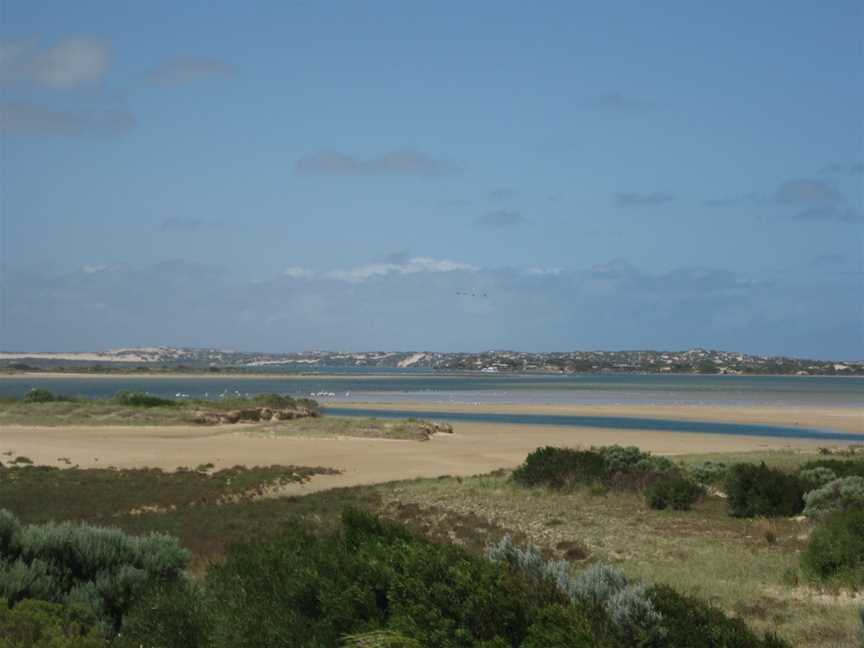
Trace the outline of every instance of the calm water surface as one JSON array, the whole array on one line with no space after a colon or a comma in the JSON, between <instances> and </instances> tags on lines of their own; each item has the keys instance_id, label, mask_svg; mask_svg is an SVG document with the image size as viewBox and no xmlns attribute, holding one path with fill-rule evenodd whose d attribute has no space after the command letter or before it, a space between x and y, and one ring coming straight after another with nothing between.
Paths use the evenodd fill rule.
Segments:
<instances>
[{"instance_id":1,"label":"calm water surface","mask_svg":"<svg viewBox=\"0 0 864 648\"><path fill-rule=\"evenodd\" d=\"M440 374L413 370L391 371L384 373L343 373L337 376L324 376L240 378L233 376L150 377L0 377L0 396L20 396L36 386L69 396L107 397L121 390L142 391L168 397L216 398L223 394L252 394L273 392L297 396L315 396L323 402L412 402L468 404L675 404L864 407L864 377L794 377L622 375L565 375L511 374L504 375Z\"/></svg>"}]
</instances>

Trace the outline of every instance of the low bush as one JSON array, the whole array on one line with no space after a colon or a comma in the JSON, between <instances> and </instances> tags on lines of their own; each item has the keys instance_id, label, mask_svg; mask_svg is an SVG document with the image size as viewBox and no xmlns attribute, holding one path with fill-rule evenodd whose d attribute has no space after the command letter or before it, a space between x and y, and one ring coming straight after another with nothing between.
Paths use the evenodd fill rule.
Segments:
<instances>
[{"instance_id":1,"label":"low bush","mask_svg":"<svg viewBox=\"0 0 864 648\"><path fill-rule=\"evenodd\" d=\"M0 596L12 605L29 598L63 604L94 618L106 632L115 632L119 627L123 616L143 591L155 582L176 580L188 561L188 552L180 548L175 538L159 535L136 537L127 535L120 530L72 524L20 525L8 511L0 511Z\"/></svg>"},{"instance_id":2,"label":"low bush","mask_svg":"<svg viewBox=\"0 0 864 648\"><path fill-rule=\"evenodd\" d=\"M599 484L619 490L643 490L656 481L675 475L685 479L676 465L664 457L655 457L634 447L610 446L592 448L588 450L550 447L546 446L529 454L524 463L513 472L513 480L524 486L545 486L559 491L581 485L593 486Z\"/></svg>"},{"instance_id":3,"label":"low bush","mask_svg":"<svg viewBox=\"0 0 864 648\"><path fill-rule=\"evenodd\" d=\"M832 515L814 530L808 545L801 555L801 567L804 574L810 579L820 581L831 581L856 588L864 585L864 509Z\"/></svg>"},{"instance_id":4,"label":"low bush","mask_svg":"<svg viewBox=\"0 0 864 648\"><path fill-rule=\"evenodd\" d=\"M677 474L665 476L648 487L646 494L646 500L651 508L660 510L670 508L677 510L689 510L702 494L702 488L694 482Z\"/></svg>"},{"instance_id":5,"label":"low bush","mask_svg":"<svg viewBox=\"0 0 864 648\"><path fill-rule=\"evenodd\" d=\"M648 597L657 612L663 618L663 626L666 632L666 642L658 645L693 648L745 648L758 646L764 648L784 648L789 645L775 635L769 633L760 638L755 635L742 620L728 617L723 611L699 599L683 595L666 585L656 585L648 591Z\"/></svg>"},{"instance_id":6,"label":"low bush","mask_svg":"<svg viewBox=\"0 0 864 648\"><path fill-rule=\"evenodd\" d=\"M799 476L805 483L808 488L814 489L822 486L837 479L836 473L829 468L819 466L812 468L806 469L799 471Z\"/></svg>"},{"instance_id":7,"label":"low bush","mask_svg":"<svg viewBox=\"0 0 864 648\"><path fill-rule=\"evenodd\" d=\"M119 405L134 407L160 407L175 406L178 404L175 400L163 398L142 392L119 391L110 400Z\"/></svg>"},{"instance_id":8,"label":"low bush","mask_svg":"<svg viewBox=\"0 0 864 648\"><path fill-rule=\"evenodd\" d=\"M48 390L39 388L35 388L27 392L22 398L22 402L27 403L40 403L53 402L62 399Z\"/></svg>"},{"instance_id":9,"label":"low bush","mask_svg":"<svg viewBox=\"0 0 864 648\"><path fill-rule=\"evenodd\" d=\"M588 450L580 450L547 446L536 450L529 454L524 463L515 470L512 475L513 480L524 486L545 486L556 489L562 489L579 484L589 484L603 481L607 474L605 459L596 452Z\"/></svg>"},{"instance_id":10,"label":"low bush","mask_svg":"<svg viewBox=\"0 0 864 648\"><path fill-rule=\"evenodd\" d=\"M811 461L804 464L801 468L801 473L818 468L830 469L834 474L836 478L855 476L864 477L864 459L857 458L847 460L837 459L823 459Z\"/></svg>"},{"instance_id":11,"label":"low bush","mask_svg":"<svg viewBox=\"0 0 864 648\"><path fill-rule=\"evenodd\" d=\"M561 611L551 606L542 612L555 622L543 627L542 637L548 646L622 646L709 648L788 648L787 644L772 634L759 639L742 620L729 618L723 611L695 598L682 595L667 586L653 586L632 582L616 567L598 562L577 575L571 575L564 561L545 561L537 548L517 548L508 536L487 550L487 557L494 561L503 562L535 579L551 581L572 603ZM574 639L571 644L561 639L566 630ZM545 644L538 642L522 644L538 648ZM530 631L528 642L534 639Z\"/></svg>"},{"instance_id":12,"label":"low bush","mask_svg":"<svg viewBox=\"0 0 864 648\"><path fill-rule=\"evenodd\" d=\"M852 476L834 480L818 488L808 492L804 496L805 505L804 514L813 518L820 518L835 513L859 509L864 511L864 477Z\"/></svg>"},{"instance_id":13,"label":"low bush","mask_svg":"<svg viewBox=\"0 0 864 648\"><path fill-rule=\"evenodd\" d=\"M796 475L786 473L777 469L767 467L764 462L759 465L741 463L730 467L725 486L730 514L736 517L751 517L760 516L773 517L798 515L804 508L803 497L805 489L804 482Z\"/></svg>"},{"instance_id":14,"label":"low bush","mask_svg":"<svg viewBox=\"0 0 864 648\"><path fill-rule=\"evenodd\" d=\"M720 462L715 462L709 460L692 465L688 469L691 476L699 483L705 485L714 485L722 483L726 478L728 470L727 464Z\"/></svg>"},{"instance_id":15,"label":"low bush","mask_svg":"<svg viewBox=\"0 0 864 648\"><path fill-rule=\"evenodd\" d=\"M21 601L11 609L5 600L0 599L0 648L107 648L107 642L93 630L82 625L61 605L29 599Z\"/></svg>"},{"instance_id":16,"label":"low bush","mask_svg":"<svg viewBox=\"0 0 864 648\"><path fill-rule=\"evenodd\" d=\"M207 599L202 589L189 581L180 580L168 583L160 583L148 589L125 616L119 635L114 642L112 648L139 648L143 646L150 648L207 648L210 644L213 624Z\"/></svg>"},{"instance_id":17,"label":"low bush","mask_svg":"<svg viewBox=\"0 0 864 648\"><path fill-rule=\"evenodd\" d=\"M343 648L424 648L417 641L410 639L399 633L390 631L373 631L371 632L348 635L343 639Z\"/></svg>"}]
</instances>

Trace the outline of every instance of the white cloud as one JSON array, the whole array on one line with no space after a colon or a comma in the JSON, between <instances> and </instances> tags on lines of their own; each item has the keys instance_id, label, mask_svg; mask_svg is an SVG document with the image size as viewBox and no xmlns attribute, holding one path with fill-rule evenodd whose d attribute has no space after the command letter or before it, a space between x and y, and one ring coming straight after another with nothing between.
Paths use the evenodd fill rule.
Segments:
<instances>
[{"instance_id":1,"label":"white cloud","mask_svg":"<svg viewBox=\"0 0 864 648\"><path fill-rule=\"evenodd\" d=\"M526 270L526 274L530 276L559 276L563 272L562 268L553 267L549 268L543 267L531 267Z\"/></svg>"},{"instance_id":2,"label":"white cloud","mask_svg":"<svg viewBox=\"0 0 864 648\"><path fill-rule=\"evenodd\" d=\"M403 263L388 263L384 262L361 265L347 270L336 270L324 273L324 277L353 283L365 281L371 278L393 274L402 275L408 275L420 273L435 273L461 271L477 271L476 267L469 264L447 260L439 260L426 257L414 257Z\"/></svg>"},{"instance_id":3,"label":"white cloud","mask_svg":"<svg viewBox=\"0 0 864 648\"><path fill-rule=\"evenodd\" d=\"M112 137L122 135L136 127L136 117L124 107L86 107L78 109L56 109L29 102L0 103L0 133L30 136L34 135L76 137Z\"/></svg>"},{"instance_id":4,"label":"white cloud","mask_svg":"<svg viewBox=\"0 0 864 648\"><path fill-rule=\"evenodd\" d=\"M60 41L53 46L41 49L33 43L27 41L7 42L0 45L0 81L25 81L55 89L68 89L99 82L108 72L111 60L110 46L102 40L88 37L72 37Z\"/></svg>"},{"instance_id":5,"label":"white cloud","mask_svg":"<svg viewBox=\"0 0 864 648\"><path fill-rule=\"evenodd\" d=\"M315 272L299 266L292 266L285 269L283 273L284 275L293 279L310 279L316 276Z\"/></svg>"}]
</instances>

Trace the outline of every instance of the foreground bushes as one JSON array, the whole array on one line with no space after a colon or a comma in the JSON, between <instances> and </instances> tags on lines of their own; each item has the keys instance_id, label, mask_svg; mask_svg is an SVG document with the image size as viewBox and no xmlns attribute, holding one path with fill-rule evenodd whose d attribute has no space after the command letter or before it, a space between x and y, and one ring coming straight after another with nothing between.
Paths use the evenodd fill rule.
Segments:
<instances>
[{"instance_id":1,"label":"foreground bushes","mask_svg":"<svg viewBox=\"0 0 864 648\"><path fill-rule=\"evenodd\" d=\"M759 465L747 464L737 464L730 467L726 482L726 489L730 514L736 517L746 517L763 516L770 517L798 515L804 508L803 496L805 491L805 484L798 476L768 467L763 462Z\"/></svg>"},{"instance_id":2,"label":"foreground bushes","mask_svg":"<svg viewBox=\"0 0 864 648\"><path fill-rule=\"evenodd\" d=\"M10 512L0 509L0 596L13 606L24 599L34 599L63 604L84 619L98 625L108 633L119 628L122 618L143 591L155 582L176 580L187 563L189 553L179 547L176 538L162 535L135 537L126 535L121 530L69 524L54 524L22 526Z\"/></svg>"},{"instance_id":3,"label":"foreground bushes","mask_svg":"<svg viewBox=\"0 0 864 648\"><path fill-rule=\"evenodd\" d=\"M14 608L10 608L5 600L0 599L0 648L106 648L106 642L91 629L87 630L72 617L61 605L29 599L20 602Z\"/></svg>"},{"instance_id":4,"label":"foreground bushes","mask_svg":"<svg viewBox=\"0 0 864 648\"><path fill-rule=\"evenodd\" d=\"M809 543L801 557L801 567L805 575L813 580L830 581L855 588L864 586L864 509L850 512L836 514L830 517L813 532Z\"/></svg>"},{"instance_id":5,"label":"foreground bushes","mask_svg":"<svg viewBox=\"0 0 864 648\"><path fill-rule=\"evenodd\" d=\"M772 638L759 639L742 624L697 600L679 596L672 590L631 582L616 568L598 564L574 576L565 562L545 561L537 549L520 549L507 540L490 549L488 559L472 555L457 546L434 544L368 515L349 511L344 515L342 532L315 538L295 528L274 541L235 547L224 564L211 569L201 590L181 582L154 590L126 618L119 639L119 646L205 648L321 647L342 645L441 648L658 648L666 646L760 648L777 648L785 645Z\"/></svg>"}]
</instances>

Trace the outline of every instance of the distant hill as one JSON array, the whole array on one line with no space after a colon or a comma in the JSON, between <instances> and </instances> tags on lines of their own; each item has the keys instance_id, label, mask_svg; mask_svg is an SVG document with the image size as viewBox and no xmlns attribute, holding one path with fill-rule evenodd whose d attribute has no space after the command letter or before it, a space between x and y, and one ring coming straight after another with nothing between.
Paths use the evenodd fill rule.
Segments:
<instances>
[{"instance_id":1,"label":"distant hill","mask_svg":"<svg viewBox=\"0 0 864 648\"><path fill-rule=\"evenodd\" d=\"M864 361L830 361L771 356L757 356L732 352L698 349L683 351L578 351L537 353L510 351L487 351L474 353L410 352L349 352L315 351L299 353L256 353L214 349L162 347L142 347L93 352L0 352L0 368L12 371L43 370L66 371L208 371L213 372L318 371L330 368L409 369L428 369L442 371L479 371L485 373L524 372L571 373L650 373L864 375Z\"/></svg>"}]
</instances>

